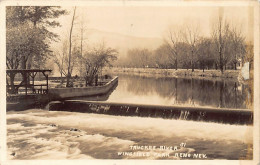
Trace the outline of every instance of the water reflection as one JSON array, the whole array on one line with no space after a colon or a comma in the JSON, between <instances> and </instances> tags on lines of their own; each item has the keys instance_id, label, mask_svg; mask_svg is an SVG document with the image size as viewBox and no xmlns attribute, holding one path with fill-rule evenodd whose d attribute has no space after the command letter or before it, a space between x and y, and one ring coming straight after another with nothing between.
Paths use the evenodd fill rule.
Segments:
<instances>
[{"instance_id":1,"label":"water reflection","mask_svg":"<svg viewBox=\"0 0 260 165\"><path fill-rule=\"evenodd\" d=\"M229 81L225 80L221 81L213 80L195 79L171 78L162 78L144 77L131 75L119 75L119 81L118 86L114 92L110 96L107 101L116 102L120 102L148 104L173 105L201 106L217 107L226 108L246 108L245 101L245 86L240 84L237 82Z\"/></svg>"}]
</instances>

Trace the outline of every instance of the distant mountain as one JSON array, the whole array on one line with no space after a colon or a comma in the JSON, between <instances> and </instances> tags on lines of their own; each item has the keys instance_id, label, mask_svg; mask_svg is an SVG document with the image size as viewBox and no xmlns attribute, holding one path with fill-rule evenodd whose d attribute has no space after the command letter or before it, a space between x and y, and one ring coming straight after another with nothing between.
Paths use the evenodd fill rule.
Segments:
<instances>
[{"instance_id":1,"label":"distant mountain","mask_svg":"<svg viewBox=\"0 0 260 165\"><path fill-rule=\"evenodd\" d=\"M88 29L87 32L88 44L90 44L99 43L104 41L105 42L107 46L117 49L119 52L119 58L121 57L125 57L128 50L128 49L139 48L146 48L152 50L153 50L159 47L163 42L164 41L160 38L137 37L118 33L101 31L96 29Z\"/></svg>"}]
</instances>

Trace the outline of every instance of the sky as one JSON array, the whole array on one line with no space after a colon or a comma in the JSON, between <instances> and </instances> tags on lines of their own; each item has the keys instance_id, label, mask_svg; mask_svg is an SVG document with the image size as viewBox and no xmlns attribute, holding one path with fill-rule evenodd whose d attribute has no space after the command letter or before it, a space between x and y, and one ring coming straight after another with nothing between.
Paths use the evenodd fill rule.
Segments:
<instances>
[{"instance_id":1,"label":"sky","mask_svg":"<svg viewBox=\"0 0 260 165\"><path fill-rule=\"evenodd\" d=\"M201 34L206 36L210 35L212 20L218 16L218 7L200 6L193 7L189 6L126 6L122 5L120 6L95 6L77 7L76 14L76 26L80 24L82 19L87 30L88 29L95 29L107 32L110 32L139 37L150 37L163 38L166 32L170 27L177 28L184 24L198 24ZM249 16L249 8L244 6L231 7L231 6L224 7L224 14L228 20L237 26L240 27L245 34L245 36L249 36L247 31L250 31ZM59 20L63 26L59 30L55 29L61 34L68 33L69 27L71 23L72 13L73 7L64 7L64 9L70 11L70 15L62 16Z\"/></svg>"}]
</instances>

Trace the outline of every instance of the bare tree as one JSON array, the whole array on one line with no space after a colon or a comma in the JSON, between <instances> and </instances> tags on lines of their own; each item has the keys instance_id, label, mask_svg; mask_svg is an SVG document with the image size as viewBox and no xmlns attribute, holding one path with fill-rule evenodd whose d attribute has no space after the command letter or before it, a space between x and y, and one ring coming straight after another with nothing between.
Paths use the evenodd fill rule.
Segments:
<instances>
[{"instance_id":1,"label":"bare tree","mask_svg":"<svg viewBox=\"0 0 260 165\"><path fill-rule=\"evenodd\" d=\"M68 48L69 50L68 44L68 40L64 40L62 44L62 49L54 52L53 60L56 65L58 68L60 75L62 81L60 82L63 83L63 80L62 78L64 75L67 79L68 73L68 69L67 71L68 66L70 68L69 71L71 75L75 67L78 63L78 59L80 59L80 52L79 47L74 46L73 45L71 54L71 58L70 62L69 59Z\"/></svg>"},{"instance_id":2,"label":"bare tree","mask_svg":"<svg viewBox=\"0 0 260 165\"><path fill-rule=\"evenodd\" d=\"M53 59L55 64L59 67L58 68L60 75L61 79L63 76L64 74L65 76L64 65L64 53L61 54L60 52L55 52L54 55L55 53L54 59Z\"/></svg>"},{"instance_id":3,"label":"bare tree","mask_svg":"<svg viewBox=\"0 0 260 165\"><path fill-rule=\"evenodd\" d=\"M171 62L169 58L170 56L169 54L171 53L169 49L169 48L168 44L163 44L153 52L152 62L153 60L154 64L157 68L161 68L165 69L170 68L171 64Z\"/></svg>"},{"instance_id":4,"label":"bare tree","mask_svg":"<svg viewBox=\"0 0 260 165\"><path fill-rule=\"evenodd\" d=\"M253 66L254 60L254 45L250 42L246 44L246 51L245 56L243 62L243 63L248 62L249 62L249 69L252 70L254 65Z\"/></svg>"},{"instance_id":5,"label":"bare tree","mask_svg":"<svg viewBox=\"0 0 260 165\"><path fill-rule=\"evenodd\" d=\"M226 19L225 20L223 16L223 12L222 8L219 8L219 14L218 18L213 26L212 31L212 37L214 41L215 45L215 49L217 52L219 56L219 63L218 61L219 68L222 73L224 72L224 67L227 61L227 54L224 53L227 51L228 45L228 41L230 37L231 33L230 32L230 26Z\"/></svg>"},{"instance_id":6,"label":"bare tree","mask_svg":"<svg viewBox=\"0 0 260 165\"><path fill-rule=\"evenodd\" d=\"M69 35L69 48L68 61L67 76L66 76L67 78L66 87L70 87L71 85L70 86L70 81L72 69L71 64L72 44L72 35L74 23L75 17L76 7L74 7L72 19L70 30Z\"/></svg>"},{"instance_id":7,"label":"bare tree","mask_svg":"<svg viewBox=\"0 0 260 165\"><path fill-rule=\"evenodd\" d=\"M234 65L234 69L237 70L237 65L239 58L243 57L246 52L245 38L242 34L241 29L238 28L234 26L231 29L231 35L232 51L231 53L232 57L231 61Z\"/></svg>"},{"instance_id":8,"label":"bare tree","mask_svg":"<svg viewBox=\"0 0 260 165\"><path fill-rule=\"evenodd\" d=\"M181 31L177 29L176 30L176 26L175 29L169 29L168 34L166 38L164 40L170 50L171 53L169 57L173 62L174 60L174 64L176 71L178 67L178 55L179 57L178 43L181 42L182 37L181 35Z\"/></svg>"},{"instance_id":9,"label":"bare tree","mask_svg":"<svg viewBox=\"0 0 260 165\"><path fill-rule=\"evenodd\" d=\"M71 87L72 85L72 83L70 81L72 74L73 70L77 64L81 54L80 49L80 48L75 40L74 42L75 37L73 40L73 30L75 23L76 6L73 8L73 12L71 24L68 36L67 35L68 38L63 41L61 50L57 51L54 53L54 57L53 59L56 65L58 66L61 77L62 78L63 74L66 78L66 87ZM74 44L71 43L73 42Z\"/></svg>"},{"instance_id":10,"label":"bare tree","mask_svg":"<svg viewBox=\"0 0 260 165\"><path fill-rule=\"evenodd\" d=\"M197 53L198 61L200 65L200 67L203 71L204 72L205 67L209 68L209 63L212 57L212 52L211 48L213 46L211 46L212 44L210 39L206 38L201 38L197 46Z\"/></svg>"},{"instance_id":11,"label":"bare tree","mask_svg":"<svg viewBox=\"0 0 260 165\"><path fill-rule=\"evenodd\" d=\"M93 82L96 78L96 86L97 84L97 79L98 73L100 73L102 72L102 68L107 65L111 65L111 61L116 60L117 58L117 54L118 52L114 49L110 48L106 48L104 43L95 48L94 46L93 50L92 50L85 54L84 58L85 64L85 76L86 86L90 86L93 85Z\"/></svg>"},{"instance_id":12,"label":"bare tree","mask_svg":"<svg viewBox=\"0 0 260 165\"><path fill-rule=\"evenodd\" d=\"M190 47L191 62L192 72L194 71L194 56L196 53L196 45L197 45L200 38L200 33L198 25L192 24L187 24L189 25L184 25L184 27L182 31L183 39L184 37L184 42L186 42Z\"/></svg>"},{"instance_id":13,"label":"bare tree","mask_svg":"<svg viewBox=\"0 0 260 165\"><path fill-rule=\"evenodd\" d=\"M80 25L80 49L79 68L78 67L79 73L80 75L78 76L83 77L84 64L83 63L84 60L82 60L83 58L84 47L83 45L85 38L86 40L85 35L86 29L84 15L81 16Z\"/></svg>"},{"instance_id":14,"label":"bare tree","mask_svg":"<svg viewBox=\"0 0 260 165\"><path fill-rule=\"evenodd\" d=\"M133 67L143 68L148 67L152 65L151 60L152 52L145 48L133 48L135 49L130 49L128 50L126 59L128 63L128 66Z\"/></svg>"}]
</instances>

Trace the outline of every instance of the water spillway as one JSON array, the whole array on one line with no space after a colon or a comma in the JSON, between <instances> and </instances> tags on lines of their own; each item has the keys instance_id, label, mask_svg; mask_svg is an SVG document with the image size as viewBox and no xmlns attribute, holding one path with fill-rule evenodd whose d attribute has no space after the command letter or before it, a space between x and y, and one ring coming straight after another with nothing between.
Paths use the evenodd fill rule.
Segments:
<instances>
[{"instance_id":1,"label":"water spillway","mask_svg":"<svg viewBox=\"0 0 260 165\"><path fill-rule=\"evenodd\" d=\"M245 109L218 108L200 107L169 106L154 105L132 104L117 103L107 102L93 101L71 100L64 101L60 101L52 102L49 105L49 111L68 111L72 112L93 113L113 115L128 116L151 117L158 117L167 119L188 120L208 122L213 122L229 124L234 124L245 125L243 124L252 125L253 123L253 113L251 110Z\"/></svg>"}]
</instances>

